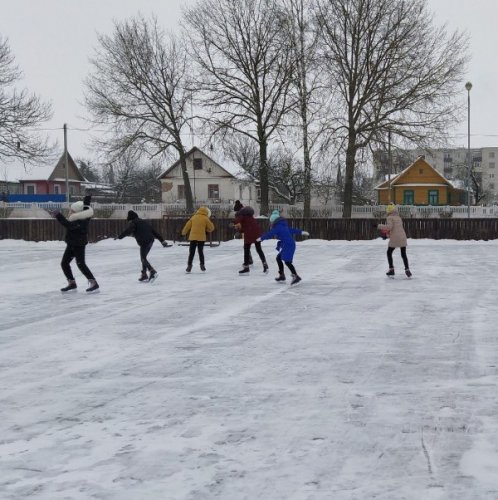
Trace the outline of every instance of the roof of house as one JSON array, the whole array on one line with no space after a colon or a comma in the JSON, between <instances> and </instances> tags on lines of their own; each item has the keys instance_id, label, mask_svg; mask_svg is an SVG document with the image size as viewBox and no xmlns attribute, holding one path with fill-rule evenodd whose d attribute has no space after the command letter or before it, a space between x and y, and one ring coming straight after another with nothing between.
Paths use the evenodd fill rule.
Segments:
<instances>
[{"instance_id":1,"label":"roof of house","mask_svg":"<svg viewBox=\"0 0 498 500\"><path fill-rule=\"evenodd\" d=\"M65 181L64 168L64 155L61 155L56 165L51 162L34 164L27 164L18 159L6 159L0 163L0 180L9 182L36 181L42 180L47 181ZM72 182L77 181L85 181L70 154L68 152L69 177Z\"/></svg>"},{"instance_id":2,"label":"roof of house","mask_svg":"<svg viewBox=\"0 0 498 500\"><path fill-rule=\"evenodd\" d=\"M397 174L392 177L390 182L386 180L377 185L374 189L379 190L389 189L389 185L394 186L399 185L412 186L449 186L453 188L458 189L448 180L422 157L418 157L413 163ZM412 182L406 183L400 182L405 174L411 169L415 167L419 167L422 163L424 167L429 167L436 175L439 179L439 182L418 182L416 183Z\"/></svg>"},{"instance_id":3,"label":"roof of house","mask_svg":"<svg viewBox=\"0 0 498 500\"><path fill-rule=\"evenodd\" d=\"M196 152L199 152L209 159L225 172L232 177L237 178L247 177L247 173L235 162L226 158L220 153L216 151L210 151L209 155L195 145L186 154L187 159ZM164 178L174 169L180 164L180 160L178 159L159 176L159 179Z\"/></svg>"}]
</instances>

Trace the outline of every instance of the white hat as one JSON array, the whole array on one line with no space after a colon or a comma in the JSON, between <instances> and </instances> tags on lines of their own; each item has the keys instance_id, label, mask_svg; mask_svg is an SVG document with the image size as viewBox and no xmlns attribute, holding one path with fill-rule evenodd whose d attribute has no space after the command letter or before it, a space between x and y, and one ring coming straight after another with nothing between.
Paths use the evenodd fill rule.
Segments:
<instances>
[{"instance_id":1,"label":"white hat","mask_svg":"<svg viewBox=\"0 0 498 500\"><path fill-rule=\"evenodd\" d=\"M82 211L84 207L84 205L83 201L78 201L74 203L70 207L73 212L77 213Z\"/></svg>"}]
</instances>

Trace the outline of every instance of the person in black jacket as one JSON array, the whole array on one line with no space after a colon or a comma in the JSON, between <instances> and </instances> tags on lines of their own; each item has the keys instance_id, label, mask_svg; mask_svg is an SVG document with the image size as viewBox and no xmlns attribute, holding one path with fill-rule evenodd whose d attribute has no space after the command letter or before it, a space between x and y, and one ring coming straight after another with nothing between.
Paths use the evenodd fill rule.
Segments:
<instances>
[{"instance_id":1,"label":"person in black jacket","mask_svg":"<svg viewBox=\"0 0 498 500\"><path fill-rule=\"evenodd\" d=\"M91 196L86 196L83 201L77 201L71 205L69 217L66 219L63 214L59 212L55 214L56 218L67 230L65 240L67 245L61 263L61 267L68 281L68 285L60 290L66 292L77 289L77 285L73 275L70 263L74 257L79 269L89 282L89 287L85 290L88 292L94 292L98 290L99 286L92 273L85 262L85 249L88 242L88 237L87 233L90 220L94 213L90 205Z\"/></svg>"},{"instance_id":2,"label":"person in black jacket","mask_svg":"<svg viewBox=\"0 0 498 500\"><path fill-rule=\"evenodd\" d=\"M134 236L140 248L140 257L142 265L141 275L138 281L152 281L157 277L157 273L148 260L147 257L153 245L155 237L159 240L164 247L169 246L159 233L155 231L148 221L141 219L136 212L130 210L127 216L128 226L117 238L118 240L130 235ZM149 276L147 276L147 270L149 270Z\"/></svg>"}]
</instances>

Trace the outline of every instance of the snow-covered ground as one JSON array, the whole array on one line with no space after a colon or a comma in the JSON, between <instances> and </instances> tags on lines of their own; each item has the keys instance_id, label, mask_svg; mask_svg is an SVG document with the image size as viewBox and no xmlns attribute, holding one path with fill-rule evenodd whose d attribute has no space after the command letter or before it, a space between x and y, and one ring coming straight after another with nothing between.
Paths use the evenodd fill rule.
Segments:
<instances>
[{"instance_id":1,"label":"snow-covered ground","mask_svg":"<svg viewBox=\"0 0 498 500\"><path fill-rule=\"evenodd\" d=\"M138 248L131 238L121 241L104 241L87 248L87 261L101 285L101 294L85 295L82 275L75 269L80 288L76 294L62 295L58 290L65 283L59 264L65 244L0 240L0 499L226 500L385 499L498 499L498 242L409 241L408 255L415 278L386 279L385 241L353 242L311 240L298 244L295 264L304 281L295 288L275 283L274 242L264 242L271 273L265 276L254 252L255 265L248 277L238 277L243 247L239 240L206 249L206 275L199 272L197 260L192 275L185 275L187 247L154 247L150 255L160 274L153 284L138 284L139 268ZM403 271L398 250L395 254L396 271Z\"/></svg>"}]
</instances>

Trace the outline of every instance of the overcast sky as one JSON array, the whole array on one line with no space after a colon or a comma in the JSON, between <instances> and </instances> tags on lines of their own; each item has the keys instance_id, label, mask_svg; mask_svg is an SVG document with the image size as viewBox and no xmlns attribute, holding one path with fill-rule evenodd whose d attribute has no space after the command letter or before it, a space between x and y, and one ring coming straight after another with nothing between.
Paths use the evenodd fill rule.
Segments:
<instances>
[{"instance_id":1,"label":"overcast sky","mask_svg":"<svg viewBox=\"0 0 498 500\"><path fill-rule=\"evenodd\" d=\"M62 128L63 123L67 123L70 130L68 136L69 150L73 156L91 158L92 154L86 147L91 133L79 129L88 129L91 125L82 118L87 114L82 104L82 82L89 72L88 59L96 45L96 33L111 33L114 20L122 20L139 12L148 15L154 12L163 26L172 31L177 29L184 0L0 0L0 35L8 37L11 49L25 76L24 81L25 86L53 104L54 117L46 128ZM470 35L472 60L467 77L462 83L462 102L466 102L465 80L472 80L471 103L472 115L471 122L472 136L471 147L498 146L498 122L495 116L497 105L495 96L498 91L498 67L495 57L498 46L498 31L496 23L498 16L498 0L429 0L429 6L434 12L438 23L447 23L450 28L464 30ZM454 145L467 146L467 126L465 121L452 131ZM49 132L62 145L62 129Z\"/></svg>"}]
</instances>

